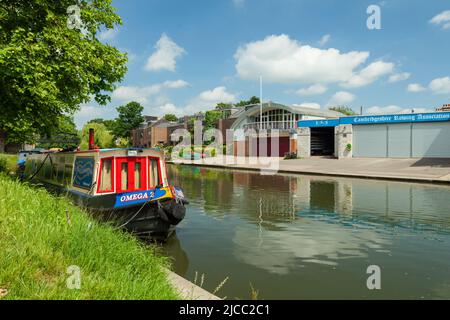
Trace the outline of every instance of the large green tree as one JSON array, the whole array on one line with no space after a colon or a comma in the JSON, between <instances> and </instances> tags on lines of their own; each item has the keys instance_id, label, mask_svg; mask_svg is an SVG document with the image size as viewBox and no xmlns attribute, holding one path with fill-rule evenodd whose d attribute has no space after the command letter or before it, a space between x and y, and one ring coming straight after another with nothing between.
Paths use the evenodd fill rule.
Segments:
<instances>
[{"instance_id":1,"label":"large green tree","mask_svg":"<svg viewBox=\"0 0 450 320\"><path fill-rule=\"evenodd\" d=\"M131 102L127 104L116 108L118 112L118 117L115 122L114 133L116 137L125 138L129 138L132 130L137 128L144 122L144 117L142 116L143 106L137 102Z\"/></svg>"},{"instance_id":2,"label":"large green tree","mask_svg":"<svg viewBox=\"0 0 450 320\"><path fill-rule=\"evenodd\" d=\"M63 114L73 114L82 103L86 103L93 99L101 105L105 105L110 99L107 93L113 90L116 83L121 80L126 72L126 54L122 54L119 50L98 40L97 35L101 30L110 29L122 22L111 4L112 0L16 0L0 0L0 131L6 132L8 140L17 142L30 141L36 136L51 133L53 128ZM78 20L78 8L80 8Z\"/></svg>"},{"instance_id":3,"label":"large green tree","mask_svg":"<svg viewBox=\"0 0 450 320\"><path fill-rule=\"evenodd\" d=\"M71 150L76 149L79 145L81 140L77 129L72 116L63 115L59 119L57 126L52 127L52 131L47 135L42 136L38 139L37 143L37 147L48 149L53 148L59 148Z\"/></svg>"}]
</instances>

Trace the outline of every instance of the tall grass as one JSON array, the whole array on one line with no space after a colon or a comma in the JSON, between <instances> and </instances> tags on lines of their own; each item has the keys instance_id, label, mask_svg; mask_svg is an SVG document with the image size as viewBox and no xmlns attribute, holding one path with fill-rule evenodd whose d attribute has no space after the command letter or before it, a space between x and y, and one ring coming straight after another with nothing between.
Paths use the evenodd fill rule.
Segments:
<instances>
[{"instance_id":1,"label":"tall grass","mask_svg":"<svg viewBox=\"0 0 450 320\"><path fill-rule=\"evenodd\" d=\"M20 183L0 174L0 290L8 293L2 299L178 299L178 295L168 282L164 269L167 265L167 260L155 254L155 247L142 245L130 235L114 230L110 227L92 220L85 212L74 206L65 198L52 196L44 190ZM69 289L66 284L68 277L67 268L74 265L81 269L81 289Z\"/></svg>"}]
</instances>

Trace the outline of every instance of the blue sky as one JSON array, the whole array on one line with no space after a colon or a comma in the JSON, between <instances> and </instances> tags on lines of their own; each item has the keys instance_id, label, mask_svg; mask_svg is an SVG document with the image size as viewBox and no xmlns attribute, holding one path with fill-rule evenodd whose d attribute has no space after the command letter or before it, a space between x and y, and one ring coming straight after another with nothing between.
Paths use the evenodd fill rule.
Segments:
<instances>
[{"instance_id":1,"label":"blue sky","mask_svg":"<svg viewBox=\"0 0 450 320\"><path fill-rule=\"evenodd\" d=\"M327 0L140 0L126 1L112 0L124 25L99 35L103 41L129 53L129 71L112 96L112 101L107 107L99 107L94 103L84 104L74 118L79 128L89 119L97 117L108 119L116 117L115 107L136 99L145 106L144 114L161 116L166 113L189 114L214 108L215 104L220 101L233 103L259 93L259 75L263 76L263 99L286 104L296 104L316 108L326 108L332 105L347 105L357 110L362 106L365 113L385 113L432 110L450 101L450 1L389 0L380 2L357 0L349 1ZM381 29L369 30L367 26L369 5L378 5L381 11Z\"/></svg>"}]
</instances>

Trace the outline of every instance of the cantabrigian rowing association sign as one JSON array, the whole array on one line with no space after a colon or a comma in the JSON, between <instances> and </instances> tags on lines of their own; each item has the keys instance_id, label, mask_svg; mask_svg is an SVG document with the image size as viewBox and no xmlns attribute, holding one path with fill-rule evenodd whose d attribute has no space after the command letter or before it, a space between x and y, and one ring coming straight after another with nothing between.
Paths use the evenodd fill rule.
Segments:
<instances>
[{"instance_id":1,"label":"cantabrigian rowing association sign","mask_svg":"<svg viewBox=\"0 0 450 320\"><path fill-rule=\"evenodd\" d=\"M375 124L398 123L412 123L427 122L450 121L450 112L436 112L434 113L401 114L391 115L384 115L362 116L356 116L344 117L337 119L312 120L298 121L298 127L317 127L345 125L356 125Z\"/></svg>"}]
</instances>

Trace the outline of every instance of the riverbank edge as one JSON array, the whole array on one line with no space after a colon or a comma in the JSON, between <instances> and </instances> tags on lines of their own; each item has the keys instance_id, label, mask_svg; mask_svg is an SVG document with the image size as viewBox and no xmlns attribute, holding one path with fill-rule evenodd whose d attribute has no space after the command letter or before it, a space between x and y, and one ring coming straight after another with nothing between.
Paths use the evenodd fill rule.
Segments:
<instances>
[{"instance_id":1,"label":"riverbank edge","mask_svg":"<svg viewBox=\"0 0 450 320\"><path fill-rule=\"evenodd\" d=\"M417 183L423 183L445 185L450 185L450 180L445 180L438 178L437 179L433 178L409 177L387 175L365 174L338 173L334 172L327 172L311 170L298 170L280 169L276 170L276 174L285 174L308 175L330 177L352 178L359 179L381 180L406 182ZM258 167L254 167L237 165L229 165L211 164L195 162L189 162L185 161L179 162L175 162L170 160L165 162L167 163L177 165L186 165L193 166L214 168L230 170L234 170L258 172L270 172L270 170Z\"/></svg>"},{"instance_id":2,"label":"riverbank edge","mask_svg":"<svg viewBox=\"0 0 450 320\"><path fill-rule=\"evenodd\" d=\"M168 269L166 269L168 280L171 284L178 292L183 299L190 300L223 300L210 292L202 288L183 277Z\"/></svg>"}]
</instances>

